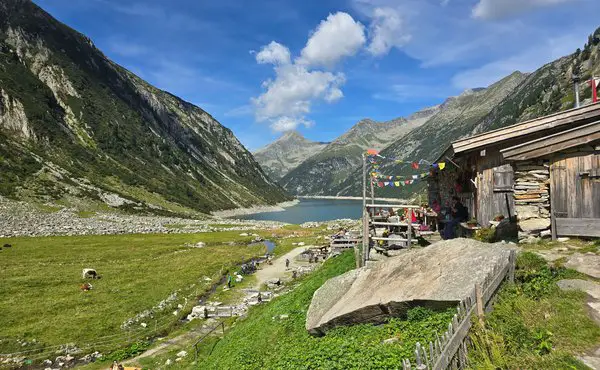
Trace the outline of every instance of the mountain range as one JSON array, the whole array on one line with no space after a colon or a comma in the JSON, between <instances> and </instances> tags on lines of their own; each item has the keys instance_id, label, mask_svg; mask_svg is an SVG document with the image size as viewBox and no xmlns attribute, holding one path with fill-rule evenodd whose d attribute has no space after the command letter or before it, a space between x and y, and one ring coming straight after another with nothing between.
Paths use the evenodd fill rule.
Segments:
<instances>
[{"instance_id":1,"label":"mountain range","mask_svg":"<svg viewBox=\"0 0 600 370\"><path fill-rule=\"evenodd\" d=\"M360 196L362 192L362 173L361 154L368 148L380 150L382 156L402 160L408 163L383 162L379 170L384 174L409 177L416 172L408 164L418 160L434 161L455 140L474 134L508 126L518 122L568 109L574 106L573 75L579 76L582 82L600 74L600 27L588 39L584 47L567 56L555 60L528 74L516 71L486 88L467 90L458 96L448 98L440 105L418 112L406 119L401 118L387 122L378 123L367 119L361 121L322 150L307 159L278 181L291 194L305 195ZM409 197L422 189L423 184L397 188L376 189L376 195L384 197ZM581 104L590 104L592 92L588 84L580 83Z\"/></svg>"},{"instance_id":2,"label":"mountain range","mask_svg":"<svg viewBox=\"0 0 600 370\"><path fill-rule=\"evenodd\" d=\"M307 139L296 131L288 131L278 139L272 143L258 150L253 153L254 157L268 175L274 180L278 180L287 174L290 170L295 168L308 158L322 151L329 143L321 142L314 142Z\"/></svg>"},{"instance_id":3,"label":"mountain range","mask_svg":"<svg viewBox=\"0 0 600 370\"><path fill-rule=\"evenodd\" d=\"M192 213L207 213L215 210L277 203L289 199L284 190L266 175L251 155L230 131L204 110L169 93L156 88L110 60L85 36L59 22L29 0L3 0L0 4L0 174L0 195L37 202L76 206L85 201L99 207L110 206L132 211L173 214Z\"/></svg>"},{"instance_id":4,"label":"mountain range","mask_svg":"<svg viewBox=\"0 0 600 370\"><path fill-rule=\"evenodd\" d=\"M361 120L347 132L333 141L318 153L305 160L297 167L288 172L280 181L284 188L293 194L306 195L326 195L348 177L355 168L360 165L362 153L369 148L382 149L399 139L424 123L439 110L439 107L431 107L416 113L407 118L399 118L385 122L378 122L368 119Z\"/></svg>"}]
</instances>

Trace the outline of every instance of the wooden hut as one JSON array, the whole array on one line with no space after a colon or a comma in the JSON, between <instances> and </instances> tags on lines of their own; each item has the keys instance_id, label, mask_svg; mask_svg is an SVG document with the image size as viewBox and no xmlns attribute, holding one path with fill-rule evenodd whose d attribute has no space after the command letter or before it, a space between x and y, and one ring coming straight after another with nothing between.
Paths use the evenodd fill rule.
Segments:
<instances>
[{"instance_id":1,"label":"wooden hut","mask_svg":"<svg viewBox=\"0 0 600 370\"><path fill-rule=\"evenodd\" d=\"M429 200L437 199L444 206L453 195L459 196L480 225L487 227L496 215L511 216L518 215L521 230L536 235L550 232L551 214L555 215L559 226L565 223L595 225L600 218L600 180L598 176L600 169L600 103L562 112L459 140L451 144L437 162L447 162L447 169L434 173L429 180ZM592 226L579 227L580 234L576 234L573 230L558 230L558 234L578 235L589 234ZM600 230L600 222L595 229Z\"/></svg>"}]
</instances>

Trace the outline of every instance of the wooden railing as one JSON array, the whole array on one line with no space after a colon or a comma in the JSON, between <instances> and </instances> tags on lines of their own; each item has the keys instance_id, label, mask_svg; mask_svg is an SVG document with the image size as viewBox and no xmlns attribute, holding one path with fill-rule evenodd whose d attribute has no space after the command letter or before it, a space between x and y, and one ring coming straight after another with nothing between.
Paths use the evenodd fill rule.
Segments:
<instances>
[{"instance_id":1,"label":"wooden railing","mask_svg":"<svg viewBox=\"0 0 600 370\"><path fill-rule=\"evenodd\" d=\"M457 312L449 324L447 330L441 337L436 334L437 338L425 347L417 342L415 352L417 370L432 370L461 369L467 366L467 346L466 341L471 325L471 317L475 312L482 318L484 310L491 307L492 300L505 278L513 283L516 258L516 251L510 251L508 261L500 261L494 267L491 273L487 275L481 285L476 285L470 295L462 300L457 307ZM403 362L403 370L412 370L411 361L406 358Z\"/></svg>"}]
</instances>

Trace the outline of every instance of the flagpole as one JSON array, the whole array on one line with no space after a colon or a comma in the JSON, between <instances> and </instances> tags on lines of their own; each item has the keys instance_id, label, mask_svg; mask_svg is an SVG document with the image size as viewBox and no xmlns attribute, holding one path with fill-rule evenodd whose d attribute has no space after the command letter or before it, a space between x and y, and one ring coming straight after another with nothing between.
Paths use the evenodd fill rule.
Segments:
<instances>
[{"instance_id":1,"label":"flagpole","mask_svg":"<svg viewBox=\"0 0 600 370\"><path fill-rule=\"evenodd\" d=\"M370 177L370 182L371 198L371 204L375 205L374 194L374 183L372 177Z\"/></svg>"},{"instance_id":2,"label":"flagpole","mask_svg":"<svg viewBox=\"0 0 600 370\"><path fill-rule=\"evenodd\" d=\"M368 245L368 241L369 237L368 232L368 222L366 204L366 182L367 172L366 157L365 153L362 154L363 166L363 214L362 221L363 231L362 246L363 254L362 259L359 255L358 249L357 247L355 251L356 261L357 268L362 266L362 262L364 259L364 255Z\"/></svg>"}]
</instances>

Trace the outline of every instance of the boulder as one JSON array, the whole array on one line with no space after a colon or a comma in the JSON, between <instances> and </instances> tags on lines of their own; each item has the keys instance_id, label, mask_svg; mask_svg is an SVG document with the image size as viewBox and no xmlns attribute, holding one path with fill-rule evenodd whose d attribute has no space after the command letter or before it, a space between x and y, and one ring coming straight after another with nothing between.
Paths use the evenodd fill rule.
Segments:
<instances>
[{"instance_id":1,"label":"boulder","mask_svg":"<svg viewBox=\"0 0 600 370\"><path fill-rule=\"evenodd\" d=\"M380 323L391 317L405 317L409 309L418 306L440 309L454 307L460 301L471 294L476 284L481 283L497 264L508 264L510 250L505 243L489 244L469 239L454 239L435 243L426 248L409 250L384 262L350 271L329 280L315 292L307 313L306 328L312 335L321 335L333 327L344 325L364 323Z\"/></svg>"},{"instance_id":2,"label":"boulder","mask_svg":"<svg viewBox=\"0 0 600 370\"><path fill-rule=\"evenodd\" d=\"M550 219L534 218L536 219L531 219L527 220L519 221L519 225L521 229L525 232L539 232L549 228L551 223Z\"/></svg>"}]
</instances>

